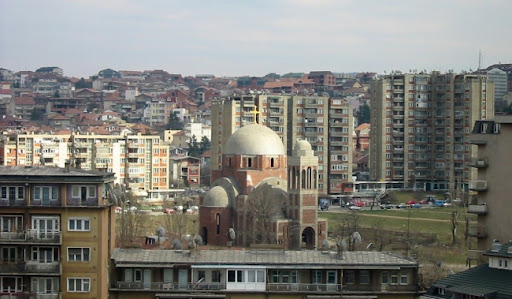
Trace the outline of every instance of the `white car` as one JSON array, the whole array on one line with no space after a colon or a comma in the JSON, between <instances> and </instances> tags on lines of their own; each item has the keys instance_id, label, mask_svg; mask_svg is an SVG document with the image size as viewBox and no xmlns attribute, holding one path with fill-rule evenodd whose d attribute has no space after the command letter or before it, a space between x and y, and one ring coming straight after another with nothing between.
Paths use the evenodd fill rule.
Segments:
<instances>
[{"instance_id":1,"label":"white car","mask_svg":"<svg viewBox=\"0 0 512 299\"><path fill-rule=\"evenodd\" d=\"M354 205L351 205L349 208L349 210L361 210L362 208L358 206Z\"/></svg>"}]
</instances>

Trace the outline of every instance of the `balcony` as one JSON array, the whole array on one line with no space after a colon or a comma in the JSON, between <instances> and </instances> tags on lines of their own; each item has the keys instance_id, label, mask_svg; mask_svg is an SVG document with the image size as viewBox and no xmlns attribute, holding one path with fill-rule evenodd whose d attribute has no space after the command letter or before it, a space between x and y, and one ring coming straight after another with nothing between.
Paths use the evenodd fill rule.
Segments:
<instances>
[{"instance_id":1,"label":"balcony","mask_svg":"<svg viewBox=\"0 0 512 299\"><path fill-rule=\"evenodd\" d=\"M398 105L394 105L393 108L394 111L402 111L404 110L404 106Z\"/></svg>"},{"instance_id":2,"label":"balcony","mask_svg":"<svg viewBox=\"0 0 512 299\"><path fill-rule=\"evenodd\" d=\"M330 122L329 125L331 127L343 127L348 125L341 122Z\"/></svg>"},{"instance_id":3,"label":"balcony","mask_svg":"<svg viewBox=\"0 0 512 299\"><path fill-rule=\"evenodd\" d=\"M469 182L469 189L473 191L486 191L488 187L487 185L487 181L485 180L474 180Z\"/></svg>"},{"instance_id":4,"label":"balcony","mask_svg":"<svg viewBox=\"0 0 512 299\"><path fill-rule=\"evenodd\" d=\"M485 204L474 204L476 205L470 204L468 207L468 213L479 214L486 214L487 212L487 205Z\"/></svg>"},{"instance_id":5,"label":"balcony","mask_svg":"<svg viewBox=\"0 0 512 299\"><path fill-rule=\"evenodd\" d=\"M10 232L0 232L0 244L12 244L25 243L36 244L55 245L59 245L62 243L60 231L48 231L26 230L28 231Z\"/></svg>"},{"instance_id":6,"label":"balcony","mask_svg":"<svg viewBox=\"0 0 512 299\"><path fill-rule=\"evenodd\" d=\"M469 144L478 145L485 145L487 142L487 138L483 136L470 136L468 142Z\"/></svg>"},{"instance_id":7,"label":"balcony","mask_svg":"<svg viewBox=\"0 0 512 299\"><path fill-rule=\"evenodd\" d=\"M5 274L16 275L20 274L27 275L37 275L41 274L48 275L61 275L61 262L42 263L37 261L26 261L28 262L10 263L1 263L0 274Z\"/></svg>"},{"instance_id":8,"label":"balcony","mask_svg":"<svg viewBox=\"0 0 512 299\"><path fill-rule=\"evenodd\" d=\"M195 290L199 289L204 290L225 290L227 286L223 283L202 283L198 285L194 283L188 283L182 284L174 282L156 282L148 283L144 284L143 282L133 282L117 281L113 288L121 290L159 290L163 291L182 290Z\"/></svg>"},{"instance_id":9,"label":"balcony","mask_svg":"<svg viewBox=\"0 0 512 299\"><path fill-rule=\"evenodd\" d=\"M270 108L279 108L281 106L279 102L270 102L269 105Z\"/></svg>"},{"instance_id":10,"label":"balcony","mask_svg":"<svg viewBox=\"0 0 512 299\"><path fill-rule=\"evenodd\" d=\"M468 229L468 236L480 238L486 238L488 234L487 233L487 227L485 226L470 226Z\"/></svg>"},{"instance_id":11,"label":"balcony","mask_svg":"<svg viewBox=\"0 0 512 299\"><path fill-rule=\"evenodd\" d=\"M469 166L477 168L484 168L488 166L488 162L486 158L472 157L469 163Z\"/></svg>"},{"instance_id":12,"label":"balcony","mask_svg":"<svg viewBox=\"0 0 512 299\"><path fill-rule=\"evenodd\" d=\"M26 200L24 199L0 199L0 207L13 207L26 206L27 204Z\"/></svg>"}]
</instances>

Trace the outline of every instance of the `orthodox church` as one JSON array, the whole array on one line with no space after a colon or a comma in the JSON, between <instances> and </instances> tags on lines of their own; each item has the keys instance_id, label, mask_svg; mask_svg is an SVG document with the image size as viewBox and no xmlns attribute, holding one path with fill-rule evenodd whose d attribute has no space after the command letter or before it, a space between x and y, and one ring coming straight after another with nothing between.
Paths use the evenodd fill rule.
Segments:
<instances>
[{"instance_id":1,"label":"orthodox church","mask_svg":"<svg viewBox=\"0 0 512 299\"><path fill-rule=\"evenodd\" d=\"M257 244L278 244L286 249L318 249L327 236L327 220L318 218L318 193L317 189L318 160L308 141L300 140L295 143L292 156L288 157L280 137L268 127L256 123L239 128L227 141L224 149L221 168L212 172L212 187L205 196L200 207L200 234L207 245L224 247L228 245L247 247Z\"/></svg>"}]
</instances>

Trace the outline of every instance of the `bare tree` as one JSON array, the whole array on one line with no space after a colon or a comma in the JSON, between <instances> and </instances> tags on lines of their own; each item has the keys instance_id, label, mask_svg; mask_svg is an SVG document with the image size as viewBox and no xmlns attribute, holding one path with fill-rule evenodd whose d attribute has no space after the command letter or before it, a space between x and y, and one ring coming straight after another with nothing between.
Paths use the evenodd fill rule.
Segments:
<instances>
[{"instance_id":1,"label":"bare tree","mask_svg":"<svg viewBox=\"0 0 512 299\"><path fill-rule=\"evenodd\" d=\"M271 232L273 231L273 224L278 217L284 216L286 204L288 199L287 194L283 189L268 184L264 184L256 189L250 194L247 205L250 224L247 232L251 242L258 244L272 244L277 240L273 240Z\"/></svg>"},{"instance_id":2,"label":"bare tree","mask_svg":"<svg viewBox=\"0 0 512 299\"><path fill-rule=\"evenodd\" d=\"M338 237L342 239L348 239L348 250L351 251L355 249L355 241L353 237L354 233L358 231L359 227L359 215L357 211L351 211L346 214L342 214L338 223Z\"/></svg>"},{"instance_id":3,"label":"bare tree","mask_svg":"<svg viewBox=\"0 0 512 299\"><path fill-rule=\"evenodd\" d=\"M133 243L136 237L140 236L145 220L143 215L137 212L141 205L142 199L134 195L132 191L122 189L118 184L113 191L121 208L119 219L117 222L117 235L118 241L121 247L125 247Z\"/></svg>"},{"instance_id":4,"label":"bare tree","mask_svg":"<svg viewBox=\"0 0 512 299\"><path fill-rule=\"evenodd\" d=\"M457 231L458 223L458 210L456 210L452 212L451 219L451 224L452 242L452 246L457 244L456 231Z\"/></svg>"},{"instance_id":5,"label":"bare tree","mask_svg":"<svg viewBox=\"0 0 512 299\"><path fill-rule=\"evenodd\" d=\"M373 241L378 251L382 251L386 245L389 245L393 243L393 233L389 231L385 231L383 223L380 219L377 223L372 225L373 239Z\"/></svg>"}]
</instances>

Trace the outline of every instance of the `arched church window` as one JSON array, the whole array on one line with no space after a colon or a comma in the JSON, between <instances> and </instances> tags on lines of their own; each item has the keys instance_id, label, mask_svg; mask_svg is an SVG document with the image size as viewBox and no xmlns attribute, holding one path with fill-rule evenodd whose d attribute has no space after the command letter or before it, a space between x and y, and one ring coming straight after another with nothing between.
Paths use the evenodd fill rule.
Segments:
<instances>
[{"instance_id":1,"label":"arched church window","mask_svg":"<svg viewBox=\"0 0 512 299\"><path fill-rule=\"evenodd\" d=\"M306 171L304 170L302 170L301 187L303 189L307 188L306 187Z\"/></svg>"},{"instance_id":2,"label":"arched church window","mask_svg":"<svg viewBox=\"0 0 512 299\"><path fill-rule=\"evenodd\" d=\"M275 167L274 160L274 158L271 158L270 161L270 167L273 168Z\"/></svg>"},{"instance_id":3,"label":"arched church window","mask_svg":"<svg viewBox=\"0 0 512 299\"><path fill-rule=\"evenodd\" d=\"M248 168L252 168L252 158L248 158L247 161L247 166Z\"/></svg>"},{"instance_id":4,"label":"arched church window","mask_svg":"<svg viewBox=\"0 0 512 299\"><path fill-rule=\"evenodd\" d=\"M216 216L216 231L217 235L220 234L220 214L217 213Z\"/></svg>"}]
</instances>

